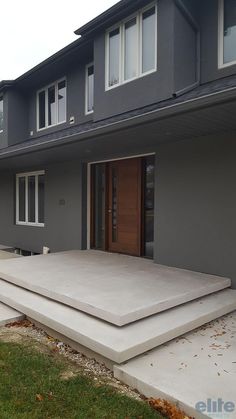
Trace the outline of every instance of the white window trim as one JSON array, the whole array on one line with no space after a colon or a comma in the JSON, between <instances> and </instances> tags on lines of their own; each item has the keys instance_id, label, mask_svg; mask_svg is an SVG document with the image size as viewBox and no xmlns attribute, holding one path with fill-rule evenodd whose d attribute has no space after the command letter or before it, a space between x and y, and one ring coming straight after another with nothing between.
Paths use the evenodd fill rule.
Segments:
<instances>
[{"instance_id":1,"label":"white window trim","mask_svg":"<svg viewBox=\"0 0 236 419\"><path fill-rule=\"evenodd\" d=\"M85 68L85 115L89 115L94 113L94 109L90 111L88 111L88 71L89 67L94 66L94 62L90 62L92 63L87 64Z\"/></svg>"},{"instance_id":2,"label":"white window trim","mask_svg":"<svg viewBox=\"0 0 236 419\"><path fill-rule=\"evenodd\" d=\"M3 96L0 96L0 101L4 102L3 101ZM3 129L0 129L0 133L3 133ZM4 106L4 105L3 104L3 106ZM3 115L3 117L4 117L4 116Z\"/></svg>"},{"instance_id":3,"label":"white window trim","mask_svg":"<svg viewBox=\"0 0 236 419\"><path fill-rule=\"evenodd\" d=\"M64 77L52 83L37 91L36 96L37 117L37 131L42 131L62 124L67 122L67 80L66 77ZM58 84L63 81L65 81L66 83L65 105L65 113L66 117L65 120L56 123L51 125L48 125L48 89L51 87L55 87L56 107L56 119L58 122ZM41 92L45 92L45 127L40 128L39 125L39 95Z\"/></svg>"},{"instance_id":4,"label":"white window trim","mask_svg":"<svg viewBox=\"0 0 236 419\"><path fill-rule=\"evenodd\" d=\"M157 71L157 30L158 32L157 23L155 26L155 68L146 72L142 73L142 14L146 11L154 7L155 7L155 15L157 21L158 12L157 3L156 1L149 4L145 7L134 13L124 20L115 25L111 27L106 31L105 40L105 90L108 91L122 85L146 76L153 73ZM130 20L136 17L137 21L138 52L137 65L137 76L127 80L124 79L125 53L125 24ZM109 87L109 33L119 28L120 30L120 42L119 71L119 83Z\"/></svg>"},{"instance_id":5,"label":"white window trim","mask_svg":"<svg viewBox=\"0 0 236 419\"><path fill-rule=\"evenodd\" d=\"M16 225L28 226L39 227L44 227L46 223L39 223L38 220L38 181L36 181L35 186L35 222L29 222L28 219L28 178L31 176L35 176L37 180L40 175L45 175L45 171L41 171L22 173L16 174ZM25 179L25 215L26 221L20 221L19 218L19 178L21 178L24 177Z\"/></svg>"},{"instance_id":6,"label":"white window trim","mask_svg":"<svg viewBox=\"0 0 236 419\"><path fill-rule=\"evenodd\" d=\"M236 64L236 59L230 62L226 63L224 63L224 0L218 0L218 68L220 69L229 67Z\"/></svg>"}]
</instances>

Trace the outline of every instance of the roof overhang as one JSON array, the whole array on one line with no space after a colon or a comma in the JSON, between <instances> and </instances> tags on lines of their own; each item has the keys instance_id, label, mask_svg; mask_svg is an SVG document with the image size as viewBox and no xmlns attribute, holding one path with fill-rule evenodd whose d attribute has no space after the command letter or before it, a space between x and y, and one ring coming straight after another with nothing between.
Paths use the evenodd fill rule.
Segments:
<instances>
[{"instance_id":1,"label":"roof overhang","mask_svg":"<svg viewBox=\"0 0 236 419\"><path fill-rule=\"evenodd\" d=\"M15 83L14 80L2 80L0 83L0 93L12 86Z\"/></svg>"},{"instance_id":2,"label":"roof overhang","mask_svg":"<svg viewBox=\"0 0 236 419\"><path fill-rule=\"evenodd\" d=\"M88 161L96 155L100 157L110 150L118 153L125 149L128 153L133 148L136 150L146 148L150 151L156 148L159 143L180 141L203 137L209 135L217 135L236 130L236 87L235 89L219 94L215 97L210 96L182 103L174 106L161 109L104 126L100 126L90 130L63 137L59 139L54 135L54 137L44 142L37 141L29 143L25 142L17 146L10 147L0 151L0 171L11 168L17 164L27 166L47 162L52 162L63 161L76 158Z\"/></svg>"},{"instance_id":3,"label":"roof overhang","mask_svg":"<svg viewBox=\"0 0 236 419\"><path fill-rule=\"evenodd\" d=\"M92 45L90 40L80 38L68 45L37 65L14 80L6 81L0 81L0 92L14 85L15 86L24 87L29 84L38 83L40 75L46 74L45 78L48 78L48 71L49 67L53 75L53 70L57 71L58 66L61 65L67 66L70 59L71 60L78 61L78 55L81 54L81 55L89 53L89 45L92 51Z\"/></svg>"},{"instance_id":4,"label":"roof overhang","mask_svg":"<svg viewBox=\"0 0 236 419\"><path fill-rule=\"evenodd\" d=\"M85 36L89 35L95 31L99 30L114 23L114 21L119 21L125 13L126 15L132 12L147 3L152 1L150 0L121 0L113 6L92 20L75 31L76 36L77 35Z\"/></svg>"}]
</instances>

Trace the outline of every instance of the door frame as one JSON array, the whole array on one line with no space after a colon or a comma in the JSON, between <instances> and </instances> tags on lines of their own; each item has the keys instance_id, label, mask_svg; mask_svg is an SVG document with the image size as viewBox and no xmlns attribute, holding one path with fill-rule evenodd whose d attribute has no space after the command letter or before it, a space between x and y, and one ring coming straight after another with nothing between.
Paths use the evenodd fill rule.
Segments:
<instances>
[{"instance_id":1,"label":"door frame","mask_svg":"<svg viewBox=\"0 0 236 419\"><path fill-rule=\"evenodd\" d=\"M92 161L87 163L87 250L91 250L91 227L92 207L92 175L92 165L111 162L116 161L132 159L142 157L154 156L157 154L154 152L149 152L151 153L147 153L134 155L117 158L100 160L98 161Z\"/></svg>"}]
</instances>

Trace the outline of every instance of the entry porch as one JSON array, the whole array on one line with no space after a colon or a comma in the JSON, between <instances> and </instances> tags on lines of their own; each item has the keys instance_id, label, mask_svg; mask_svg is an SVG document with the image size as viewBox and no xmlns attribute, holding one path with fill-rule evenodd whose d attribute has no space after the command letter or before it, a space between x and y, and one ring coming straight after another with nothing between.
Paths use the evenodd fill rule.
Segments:
<instances>
[{"instance_id":1,"label":"entry porch","mask_svg":"<svg viewBox=\"0 0 236 419\"><path fill-rule=\"evenodd\" d=\"M74 342L93 352L95 356L102 356L105 361L121 363L158 346L180 335L236 309L236 291L230 289L231 279L159 265L150 260L123 255L91 250L83 251L75 250L66 252L18 258L0 261L0 301L40 323Z\"/></svg>"},{"instance_id":2,"label":"entry porch","mask_svg":"<svg viewBox=\"0 0 236 419\"><path fill-rule=\"evenodd\" d=\"M166 373L170 375L168 367L168 357L178 349L174 339L194 330L190 338L198 338L191 353L184 356L191 365L198 349L201 332L194 332L197 328L236 310L236 290L231 290L231 279L159 265L145 259L93 250L81 251L75 250L45 255L22 257L0 261L0 318L2 310L5 325L9 314L9 322L15 313L21 319L21 313L35 322L51 335L63 341L88 356L103 362L114 371L116 377L139 390L147 396L162 396L173 401L177 400L184 409L192 415L196 397L192 400L187 391L185 396L172 392L171 381L167 380L169 387L164 387L162 378L165 374L163 367L159 375L159 366L164 354ZM211 362L207 356L206 365L202 363L194 372L193 382L198 383L200 375L204 372L212 375ZM206 383L206 396L211 395L211 378ZM182 353L174 358L174 368L178 368ZM212 344L210 337L200 348ZM202 394L194 383L197 398ZM225 357L221 366L225 370L227 362ZM226 376L224 388L231 382ZM194 412L194 416L199 419L203 417ZM173 375L179 382L181 377Z\"/></svg>"}]
</instances>

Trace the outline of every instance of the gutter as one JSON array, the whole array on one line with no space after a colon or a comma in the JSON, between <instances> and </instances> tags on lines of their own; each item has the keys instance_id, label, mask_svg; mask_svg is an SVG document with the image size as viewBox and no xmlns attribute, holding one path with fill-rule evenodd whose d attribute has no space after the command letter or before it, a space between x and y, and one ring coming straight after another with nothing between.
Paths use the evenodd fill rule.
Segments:
<instances>
[{"instance_id":1,"label":"gutter","mask_svg":"<svg viewBox=\"0 0 236 419\"><path fill-rule=\"evenodd\" d=\"M124 11L124 9L127 13L131 8L136 7L134 8L139 7L139 3L142 3L143 0L121 0L117 3L116 3L111 7L81 27L73 32L77 35L86 36L102 27L108 23L109 21L115 17L118 19L118 15Z\"/></svg>"},{"instance_id":2,"label":"gutter","mask_svg":"<svg viewBox=\"0 0 236 419\"><path fill-rule=\"evenodd\" d=\"M59 139L55 138L47 140L43 142L22 147L16 150L7 150L0 153L0 160L9 157L16 155L21 155L39 150L42 150L66 144L71 144L79 140L83 141L95 136L96 134L101 135L114 131L114 129L122 130L129 127L139 125L143 123L147 123L156 119L165 119L169 117L184 113L188 113L195 110L208 107L210 105L214 106L218 104L226 102L230 100L234 100L236 96L236 86L224 90L184 101L179 103L163 107L155 110L149 111L143 114L134 116L102 126L93 128L87 131L73 134L62 137ZM211 98L217 98L212 104Z\"/></svg>"},{"instance_id":3,"label":"gutter","mask_svg":"<svg viewBox=\"0 0 236 419\"><path fill-rule=\"evenodd\" d=\"M13 84L14 86L15 81L13 80L2 80L0 83L0 92L7 88L12 86Z\"/></svg>"}]
</instances>

